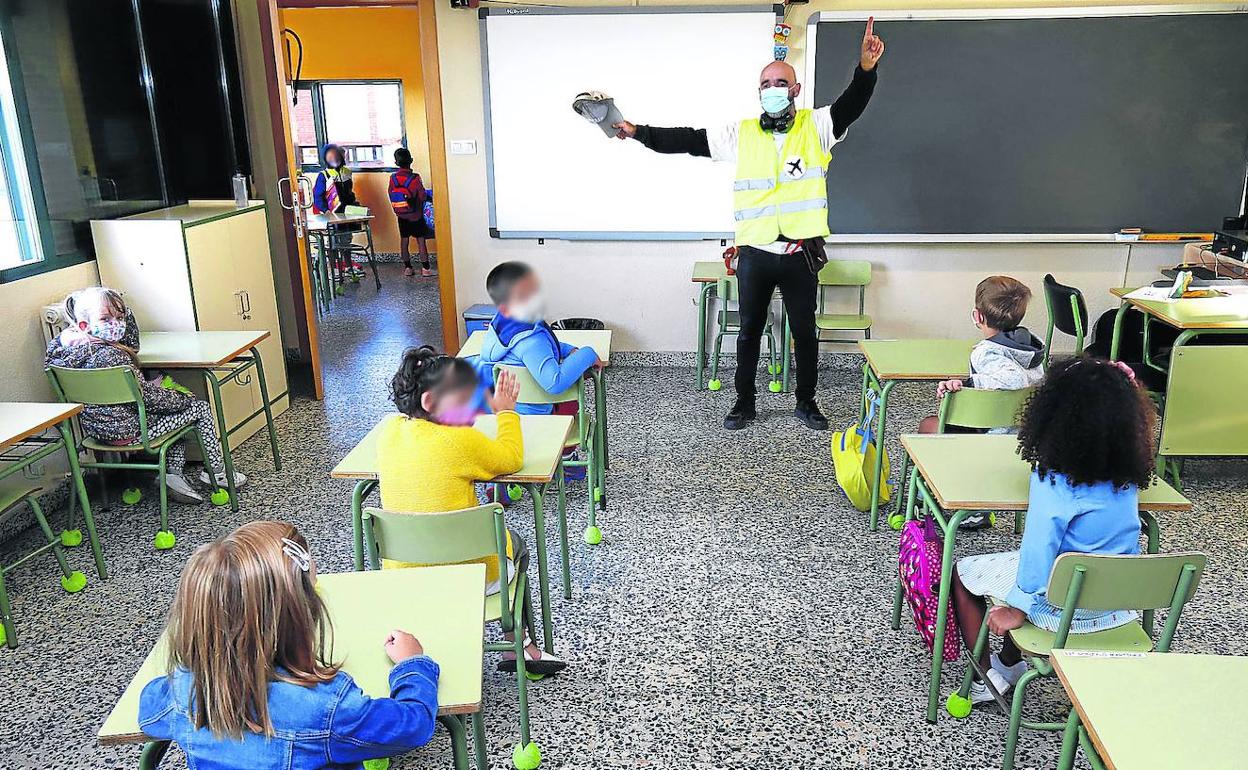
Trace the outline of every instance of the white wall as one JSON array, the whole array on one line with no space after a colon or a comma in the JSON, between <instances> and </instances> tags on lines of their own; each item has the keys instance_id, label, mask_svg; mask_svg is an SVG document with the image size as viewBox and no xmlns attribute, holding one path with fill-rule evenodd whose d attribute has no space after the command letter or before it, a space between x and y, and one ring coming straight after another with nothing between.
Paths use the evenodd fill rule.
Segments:
<instances>
[{"instance_id":1,"label":"white wall","mask_svg":"<svg viewBox=\"0 0 1248 770\"><path fill-rule=\"evenodd\" d=\"M43 370L44 355L46 351L39 312L43 306L61 301L73 291L99 283L99 275L94 261L25 278L15 282L0 284L0 350L4 351L4 375L0 380L0 401L50 401L53 397Z\"/></svg>"},{"instance_id":2,"label":"white wall","mask_svg":"<svg viewBox=\"0 0 1248 770\"><path fill-rule=\"evenodd\" d=\"M441 77L447 140L476 139L477 155L447 155L458 307L485 300L484 279L492 265L516 258L532 263L543 275L554 314L564 316L588 315L604 319L615 331L614 346L619 350L688 351L696 346L696 290L689 281L692 262L717 259L722 250L718 242L616 242L506 241L489 238L480 47L476 12L451 10L439 3L437 17ZM1027 323L1042 334L1046 323L1041 281L1045 271L1084 290L1093 314L1110 306L1108 287L1127 281L1146 281L1156 277L1155 267L1177 262L1182 248L1172 245L1135 245L1131 252L1129 271L1125 244L1068 245L1050 244L911 245L881 244L836 247L833 256L867 259L875 265L876 281L868 295L868 311L876 317L876 336L963 336L970 333L969 309L975 283L987 274L1006 272L1028 283L1036 294ZM852 8L854 4L821 0L792 9L790 21L794 28L792 62L801 73L805 23L811 12ZM884 1L858 7L936 7L942 4L917 0L907 3ZM998 2L963 2L960 6L1049 5L1054 3ZM887 52L881 66L881 78L889 78ZM846 67L851 67L857 52L847 52ZM840 151L853 152L852 137ZM603 2L572 2L576 5L599 5Z\"/></svg>"}]
</instances>

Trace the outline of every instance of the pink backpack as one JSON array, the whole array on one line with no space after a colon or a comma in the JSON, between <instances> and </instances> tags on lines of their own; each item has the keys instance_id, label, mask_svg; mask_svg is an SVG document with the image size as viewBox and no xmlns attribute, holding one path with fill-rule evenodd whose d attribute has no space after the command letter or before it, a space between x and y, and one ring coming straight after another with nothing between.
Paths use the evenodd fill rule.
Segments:
<instances>
[{"instance_id":1,"label":"pink backpack","mask_svg":"<svg viewBox=\"0 0 1248 770\"><path fill-rule=\"evenodd\" d=\"M905 522L900 539L898 566L904 594L912 612L918 630L929 651L933 651L938 610L937 601L941 577L942 541L933 522L928 518L922 523L913 520ZM943 656L944 661L956 661L960 656L958 626L953 605L950 601L947 611Z\"/></svg>"}]
</instances>

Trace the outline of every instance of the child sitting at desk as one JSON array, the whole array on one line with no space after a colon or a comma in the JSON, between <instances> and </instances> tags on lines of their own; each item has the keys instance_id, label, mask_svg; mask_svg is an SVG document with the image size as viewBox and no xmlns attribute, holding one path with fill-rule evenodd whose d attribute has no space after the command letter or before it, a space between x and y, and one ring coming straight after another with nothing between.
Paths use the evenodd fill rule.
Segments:
<instances>
[{"instance_id":1,"label":"child sitting at desk","mask_svg":"<svg viewBox=\"0 0 1248 770\"><path fill-rule=\"evenodd\" d=\"M957 618L963 640L972 650L984 617L987 596L1006 604L988 609L989 630L1004 637L1001 654L979 661L997 690L1005 694L1028 668L1007 632L1028 621L1045 630L1057 631L1062 611L1047 601L1045 590L1055 561L1062 552L1129 555L1139 553L1138 489L1153 482L1153 405L1127 365L1087 357L1064 360L1054 365L1025 408L1019 434L1019 452L1032 466L1029 501L1020 551L965 557L956 563L952 583ZM1085 633L1121 626L1136 619L1134 611L1078 611L1069 631ZM993 699L985 683L976 680L969 695L973 704Z\"/></svg>"},{"instance_id":2,"label":"child sitting at desk","mask_svg":"<svg viewBox=\"0 0 1248 770\"><path fill-rule=\"evenodd\" d=\"M466 360L440 354L427 346L406 351L391 384L391 399L401 414L392 416L382 426L377 445L379 487L382 507L391 511L418 513L456 511L478 505L474 484L520 470L523 462L523 440L515 403L519 387L514 377L504 372L487 398L489 407L497 416L497 437L493 439L472 427L479 413L474 403L479 385L476 372ZM525 649L525 669L532 674L553 674L566 667L566 663L530 642ZM527 570L528 554L524 543L514 530L508 530L508 573ZM495 556L481 559L486 565L487 593L497 592L507 580ZM515 672L514 654L505 652L499 670ZM533 610L527 591L523 597L526 626ZM383 569L421 565L384 560Z\"/></svg>"},{"instance_id":3,"label":"child sitting at desk","mask_svg":"<svg viewBox=\"0 0 1248 770\"><path fill-rule=\"evenodd\" d=\"M76 369L95 369L124 366L134 369L147 415L149 436L156 437L195 423L201 435L206 454L200 482L220 488L225 486L224 460L214 418L208 403L171 387L161 379L147 380L138 367L139 330L133 316L118 293L103 287L91 287L70 295L64 302L64 315L74 323L49 343L45 365ZM131 445L139 441L140 429L137 404L85 404L80 420L83 431L99 441L117 446ZM171 498L186 503L203 503L203 498L184 477L186 449L184 439L168 448L166 481ZM247 477L235 470L235 488L246 485Z\"/></svg>"},{"instance_id":4,"label":"child sitting at desk","mask_svg":"<svg viewBox=\"0 0 1248 770\"><path fill-rule=\"evenodd\" d=\"M140 729L153 739L177 741L192 766L245 770L261 767L280 767L303 770L327 767L359 767L364 760L398 755L429 743L436 727L439 668L412 635L396 629L380 642L394 666L389 675L391 698L371 698L327 657L332 633L326 608L316 590L316 568L305 539L292 524L256 520L197 550L185 564L167 626L170 672L143 687L138 712Z\"/></svg>"}]
</instances>

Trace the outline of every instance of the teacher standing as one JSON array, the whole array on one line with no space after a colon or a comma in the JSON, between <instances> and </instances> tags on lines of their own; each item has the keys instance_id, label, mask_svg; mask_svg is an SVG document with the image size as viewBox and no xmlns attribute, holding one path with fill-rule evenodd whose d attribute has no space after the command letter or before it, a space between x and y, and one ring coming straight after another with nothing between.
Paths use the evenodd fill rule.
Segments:
<instances>
[{"instance_id":1,"label":"teacher standing","mask_svg":"<svg viewBox=\"0 0 1248 770\"><path fill-rule=\"evenodd\" d=\"M774 290L779 287L794 339L797 375L795 416L813 430L827 430L828 423L815 402L818 341L815 323L818 283L809 255L822 256L823 240L829 233L825 177L833 146L843 138L849 125L864 112L877 80L876 66L884 51L884 43L873 31L873 19L868 20L852 81L833 104L815 109L797 109L794 102L801 89L792 66L777 60L763 68L758 85L762 115L714 130L636 125L625 121L615 124L620 139L634 138L650 149L662 153L684 153L737 164L734 191L735 242L738 249L740 331L737 337L736 402L724 420L725 429L740 430L756 418L757 369L762 335Z\"/></svg>"}]
</instances>

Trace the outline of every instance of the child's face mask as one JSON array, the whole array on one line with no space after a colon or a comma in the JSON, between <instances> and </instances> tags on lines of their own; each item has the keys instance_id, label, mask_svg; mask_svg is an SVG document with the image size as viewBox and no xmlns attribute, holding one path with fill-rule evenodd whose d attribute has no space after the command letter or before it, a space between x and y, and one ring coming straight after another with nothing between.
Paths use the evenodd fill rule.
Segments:
<instances>
[{"instance_id":1,"label":"child's face mask","mask_svg":"<svg viewBox=\"0 0 1248 770\"><path fill-rule=\"evenodd\" d=\"M107 318L99 318L91 321L86 331L91 335L99 339L110 342L118 342L124 337L126 329L126 323L125 319Z\"/></svg>"},{"instance_id":2,"label":"child's face mask","mask_svg":"<svg viewBox=\"0 0 1248 770\"><path fill-rule=\"evenodd\" d=\"M544 317L546 309L545 298L540 292L535 292L523 300L513 304L510 308L510 316L518 322L535 324L541 321Z\"/></svg>"},{"instance_id":3,"label":"child's face mask","mask_svg":"<svg viewBox=\"0 0 1248 770\"><path fill-rule=\"evenodd\" d=\"M451 426L472 426L479 411L471 404L471 399L461 399L450 395L440 400L432 414L433 420L439 424Z\"/></svg>"}]
</instances>

